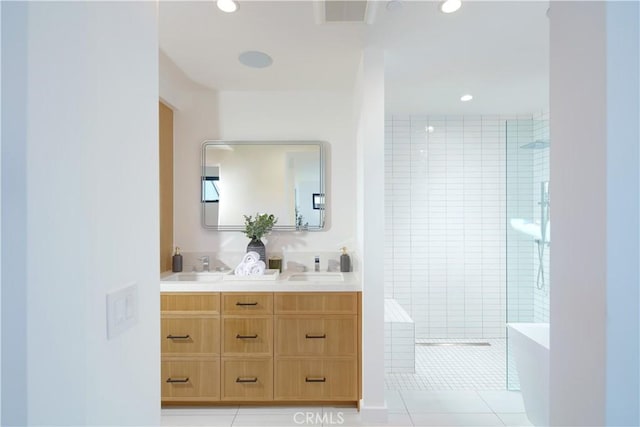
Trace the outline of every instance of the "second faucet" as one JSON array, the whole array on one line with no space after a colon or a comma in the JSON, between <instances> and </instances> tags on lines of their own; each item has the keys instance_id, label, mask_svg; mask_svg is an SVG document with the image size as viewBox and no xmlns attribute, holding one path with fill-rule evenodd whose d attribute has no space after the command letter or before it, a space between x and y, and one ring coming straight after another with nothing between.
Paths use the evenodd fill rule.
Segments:
<instances>
[{"instance_id":1,"label":"second faucet","mask_svg":"<svg viewBox=\"0 0 640 427\"><path fill-rule=\"evenodd\" d=\"M204 271L209 272L210 270L210 260L209 256L203 256L198 259L202 262L202 269L203 273Z\"/></svg>"}]
</instances>

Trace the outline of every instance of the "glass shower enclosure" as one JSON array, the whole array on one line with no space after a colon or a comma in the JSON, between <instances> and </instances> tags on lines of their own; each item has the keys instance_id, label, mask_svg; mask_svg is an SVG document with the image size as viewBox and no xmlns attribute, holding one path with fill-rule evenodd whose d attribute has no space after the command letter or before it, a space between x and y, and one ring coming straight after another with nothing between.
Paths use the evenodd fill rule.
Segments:
<instances>
[{"instance_id":1,"label":"glass shower enclosure","mask_svg":"<svg viewBox=\"0 0 640 427\"><path fill-rule=\"evenodd\" d=\"M551 238L549 164L549 127L548 114L542 113L530 119L506 120L506 284L506 323L549 323L549 289L551 284L549 274L549 259ZM509 339L507 334L507 389L516 390L520 389L517 372Z\"/></svg>"}]
</instances>

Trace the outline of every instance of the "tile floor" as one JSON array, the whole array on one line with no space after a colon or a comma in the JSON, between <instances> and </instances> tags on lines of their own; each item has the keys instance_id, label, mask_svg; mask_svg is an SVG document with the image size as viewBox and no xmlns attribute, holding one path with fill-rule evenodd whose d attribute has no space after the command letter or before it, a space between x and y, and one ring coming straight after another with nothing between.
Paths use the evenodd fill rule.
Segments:
<instances>
[{"instance_id":1,"label":"tile floor","mask_svg":"<svg viewBox=\"0 0 640 427\"><path fill-rule=\"evenodd\" d=\"M325 407L256 407L196 408L162 409L162 426L198 427L205 426L253 426L257 427L278 426L284 427L295 426L417 426L421 427L434 426L530 426L525 413L520 393L507 391L444 391L386 390L386 396L388 411L388 420L384 423L374 423L364 422L355 408Z\"/></svg>"},{"instance_id":2,"label":"tile floor","mask_svg":"<svg viewBox=\"0 0 640 427\"><path fill-rule=\"evenodd\" d=\"M450 343L463 342L489 342L490 346L433 346L415 345L415 373L385 373L386 388L392 390L421 390L426 391L449 390L504 390L506 386L506 339L485 339L481 340L465 339L430 339L416 341L433 343L442 342Z\"/></svg>"}]
</instances>

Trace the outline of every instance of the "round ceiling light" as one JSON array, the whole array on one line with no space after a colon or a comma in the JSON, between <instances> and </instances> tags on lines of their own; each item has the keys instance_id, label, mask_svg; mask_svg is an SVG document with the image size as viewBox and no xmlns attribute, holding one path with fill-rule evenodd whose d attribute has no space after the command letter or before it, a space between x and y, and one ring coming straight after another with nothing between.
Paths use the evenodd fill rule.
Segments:
<instances>
[{"instance_id":1,"label":"round ceiling light","mask_svg":"<svg viewBox=\"0 0 640 427\"><path fill-rule=\"evenodd\" d=\"M472 100L473 98L474 97L470 94L466 94L462 96L461 96L460 100L463 102L467 102Z\"/></svg>"},{"instance_id":2,"label":"round ceiling light","mask_svg":"<svg viewBox=\"0 0 640 427\"><path fill-rule=\"evenodd\" d=\"M236 11L238 9L238 5L236 1L232 0L217 0L216 3L217 7L222 11L227 13L231 13Z\"/></svg>"},{"instance_id":3,"label":"round ceiling light","mask_svg":"<svg viewBox=\"0 0 640 427\"><path fill-rule=\"evenodd\" d=\"M273 59L267 54L263 52L257 51L247 51L240 54L238 58L240 62L246 66L253 68L264 68L269 66L273 63Z\"/></svg>"},{"instance_id":4,"label":"round ceiling light","mask_svg":"<svg viewBox=\"0 0 640 427\"><path fill-rule=\"evenodd\" d=\"M452 13L460 9L462 2L461 0L447 0L440 4L440 10L444 13Z\"/></svg>"},{"instance_id":5,"label":"round ceiling light","mask_svg":"<svg viewBox=\"0 0 640 427\"><path fill-rule=\"evenodd\" d=\"M434 126L433 126L430 125L425 127L425 131L428 133L433 133L435 130Z\"/></svg>"}]
</instances>

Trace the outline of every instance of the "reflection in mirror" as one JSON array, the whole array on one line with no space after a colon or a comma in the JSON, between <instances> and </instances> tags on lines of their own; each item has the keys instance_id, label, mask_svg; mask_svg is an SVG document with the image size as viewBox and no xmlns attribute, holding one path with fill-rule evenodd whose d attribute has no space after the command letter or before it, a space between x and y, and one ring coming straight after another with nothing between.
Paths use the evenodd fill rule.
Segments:
<instances>
[{"instance_id":1,"label":"reflection in mirror","mask_svg":"<svg viewBox=\"0 0 640 427\"><path fill-rule=\"evenodd\" d=\"M267 141L263 142L245 141L205 141L203 145L202 160L201 198L202 206L202 223L205 228L220 230L240 231L244 230L244 215L254 215L259 212L273 214L279 219L273 230L300 230L317 231L323 229L325 221L325 189L324 176L325 144L317 141L297 141L293 142Z\"/></svg>"}]
</instances>

